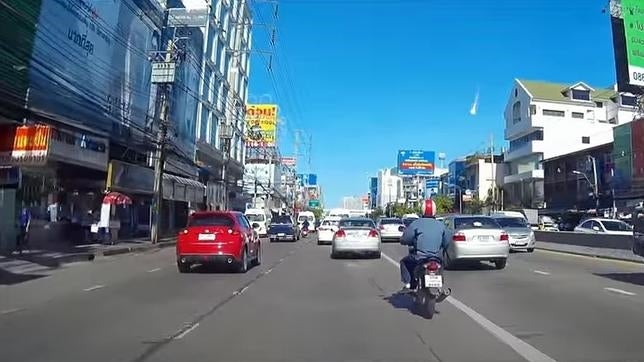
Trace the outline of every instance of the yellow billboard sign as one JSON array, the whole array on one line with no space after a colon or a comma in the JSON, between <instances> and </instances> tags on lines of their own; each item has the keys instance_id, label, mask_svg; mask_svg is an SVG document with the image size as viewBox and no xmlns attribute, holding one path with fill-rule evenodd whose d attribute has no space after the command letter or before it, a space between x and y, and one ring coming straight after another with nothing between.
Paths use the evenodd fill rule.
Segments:
<instances>
[{"instance_id":1,"label":"yellow billboard sign","mask_svg":"<svg viewBox=\"0 0 644 362\"><path fill-rule=\"evenodd\" d=\"M275 146L277 123L277 105L273 104L248 104L246 114L247 133L246 144L251 147L271 147Z\"/></svg>"}]
</instances>

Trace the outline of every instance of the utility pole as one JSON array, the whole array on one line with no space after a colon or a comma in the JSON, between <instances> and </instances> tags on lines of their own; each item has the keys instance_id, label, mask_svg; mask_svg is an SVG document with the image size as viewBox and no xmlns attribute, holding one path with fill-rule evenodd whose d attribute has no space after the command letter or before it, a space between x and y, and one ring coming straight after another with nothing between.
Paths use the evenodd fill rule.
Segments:
<instances>
[{"instance_id":1,"label":"utility pole","mask_svg":"<svg viewBox=\"0 0 644 362\"><path fill-rule=\"evenodd\" d=\"M588 154L588 158L591 160L593 169L594 181L593 188L595 199L596 209L596 213L597 215L599 211L600 199L599 201L598 182L598 175L597 171L596 158Z\"/></svg>"},{"instance_id":2,"label":"utility pole","mask_svg":"<svg viewBox=\"0 0 644 362\"><path fill-rule=\"evenodd\" d=\"M490 157L491 171L492 191L491 195L492 199L492 210L490 211L495 211L496 207L496 189L495 191L496 185L495 173L494 152L494 141L493 134L491 134L490 137Z\"/></svg>"},{"instance_id":3,"label":"utility pole","mask_svg":"<svg viewBox=\"0 0 644 362\"><path fill-rule=\"evenodd\" d=\"M172 83L174 83L175 77L176 63L178 59L178 54L175 48L175 42L174 38L168 41L167 47L165 52L161 51L154 52L152 58L152 72L151 83L159 85L160 104L159 124L156 142L154 180L154 190L151 223L151 243L157 243L160 231L160 220L162 211L163 193L163 182L164 164L166 156L166 150L169 106L168 101Z\"/></svg>"}]
</instances>

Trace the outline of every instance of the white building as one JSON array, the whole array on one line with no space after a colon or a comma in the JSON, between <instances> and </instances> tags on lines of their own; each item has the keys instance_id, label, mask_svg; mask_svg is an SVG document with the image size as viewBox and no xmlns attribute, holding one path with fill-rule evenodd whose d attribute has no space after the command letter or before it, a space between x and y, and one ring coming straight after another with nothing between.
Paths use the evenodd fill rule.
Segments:
<instances>
[{"instance_id":1,"label":"white building","mask_svg":"<svg viewBox=\"0 0 644 362\"><path fill-rule=\"evenodd\" d=\"M378 185L377 206L384 209L389 203L404 202L403 182L402 178L393 173L391 169L383 169L378 172Z\"/></svg>"},{"instance_id":2,"label":"white building","mask_svg":"<svg viewBox=\"0 0 644 362\"><path fill-rule=\"evenodd\" d=\"M634 114L635 96L628 94L619 94L610 88L606 89L594 88L582 82L571 84L561 84L522 80L515 80L505 111L505 138L509 143L509 147L504 156L507 170L504 180L504 190L507 205L531 207L541 207L543 203L543 185L544 173L541 161L550 158L592 147L613 141L612 127L632 121Z\"/></svg>"},{"instance_id":3,"label":"white building","mask_svg":"<svg viewBox=\"0 0 644 362\"><path fill-rule=\"evenodd\" d=\"M211 206L217 205L225 207L228 202L228 195L222 191L234 189L243 176L245 145L244 141L245 127L244 119L248 88L252 23L251 14L247 0L214 0L209 2L193 0L183 0L184 8L170 9L169 22L177 27L188 27L201 32L202 45L199 53L187 54L187 61L192 63L201 71L198 89L191 90L198 100L195 126L196 162L209 172L201 179L207 184L207 203ZM230 130L230 149L224 149L223 129ZM226 171L224 176L224 164L226 164Z\"/></svg>"},{"instance_id":4,"label":"white building","mask_svg":"<svg viewBox=\"0 0 644 362\"><path fill-rule=\"evenodd\" d=\"M495 192L503 185L506 167L501 156L495 156L492 164L489 155L475 155L466 157L464 169L462 173L463 179L461 186L467 190L471 191L472 195L480 200L484 201L491 195L493 187ZM494 199L500 201L501 195L496 194Z\"/></svg>"},{"instance_id":5,"label":"white building","mask_svg":"<svg viewBox=\"0 0 644 362\"><path fill-rule=\"evenodd\" d=\"M342 204L344 209L353 210L360 210L364 209L362 197L350 196L348 197L343 197Z\"/></svg>"}]
</instances>

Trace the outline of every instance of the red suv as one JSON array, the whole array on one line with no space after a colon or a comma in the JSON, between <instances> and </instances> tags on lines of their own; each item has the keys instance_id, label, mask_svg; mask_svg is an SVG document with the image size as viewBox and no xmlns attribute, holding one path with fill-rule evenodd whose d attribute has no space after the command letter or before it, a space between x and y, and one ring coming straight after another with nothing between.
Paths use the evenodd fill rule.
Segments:
<instances>
[{"instance_id":1,"label":"red suv","mask_svg":"<svg viewBox=\"0 0 644 362\"><path fill-rule=\"evenodd\" d=\"M216 263L230 265L234 263L240 273L245 273L248 269L249 263L258 266L261 262L261 242L253 228L260 225L251 225L248 220L242 213L232 211L194 212L189 218L187 227L179 233L176 248L177 264L179 272L186 273L190 271L192 264Z\"/></svg>"}]
</instances>

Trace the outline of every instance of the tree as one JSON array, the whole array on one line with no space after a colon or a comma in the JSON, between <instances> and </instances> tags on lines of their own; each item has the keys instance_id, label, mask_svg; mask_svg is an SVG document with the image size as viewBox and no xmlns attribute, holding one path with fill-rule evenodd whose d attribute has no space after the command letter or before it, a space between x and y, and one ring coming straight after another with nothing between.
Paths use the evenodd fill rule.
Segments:
<instances>
[{"instance_id":1,"label":"tree","mask_svg":"<svg viewBox=\"0 0 644 362\"><path fill-rule=\"evenodd\" d=\"M437 214L446 214L452 212L454 205L454 200L448 196L446 195L437 195L432 198L433 200L436 204L437 210Z\"/></svg>"},{"instance_id":2,"label":"tree","mask_svg":"<svg viewBox=\"0 0 644 362\"><path fill-rule=\"evenodd\" d=\"M372 219L376 220L377 219L385 214L384 210L380 207L378 207L374 209L371 214Z\"/></svg>"},{"instance_id":3,"label":"tree","mask_svg":"<svg viewBox=\"0 0 644 362\"><path fill-rule=\"evenodd\" d=\"M309 210L313 213L316 219L316 220L320 220L323 218L324 214L324 210L321 208L310 208Z\"/></svg>"},{"instance_id":4,"label":"tree","mask_svg":"<svg viewBox=\"0 0 644 362\"><path fill-rule=\"evenodd\" d=\"M463 212L466 214L479 214L482 212L484 205L485 207L485 202L475 197L471 199L471 201L464 203Z\"/></svg>"}]
</instances>

